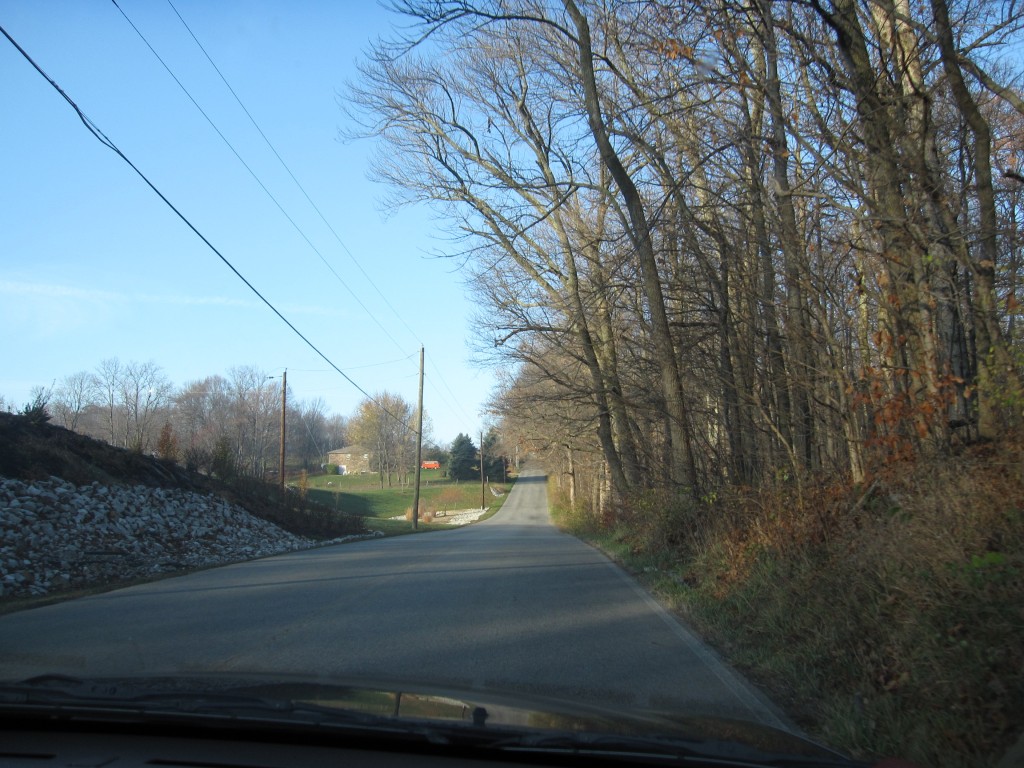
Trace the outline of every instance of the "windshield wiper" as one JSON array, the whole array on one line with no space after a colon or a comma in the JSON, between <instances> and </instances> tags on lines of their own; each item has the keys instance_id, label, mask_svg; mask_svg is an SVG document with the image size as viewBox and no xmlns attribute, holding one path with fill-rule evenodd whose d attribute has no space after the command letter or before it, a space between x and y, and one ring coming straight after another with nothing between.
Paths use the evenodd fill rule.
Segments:
<instances>
[{"instance_id":1,"label":"windshield wiper","mask_svg":"<svg viewBox=\"0 0 1024 768\"><path fill-rule=\"evenodd\" d=\"M394 720L385 716L299 701L259 696L231 691L178 689L181 684L173 679L162 679L157 683L142 685L135 681L91 681L63 675L43 675L12 684L0 684L0 706L54 707L63 710L78 707L99 710L137 713L143 715L165 714L215 716L235 720L250 718L269 718L318 725L349 725L378 728L388 725L393 729L405 731L410 729L396 729Z\"/></svg>"},{"instance_id":2,"label":"windshield wiper","mask_svg":"<svg viewBox=\"0 0 1024 768\"><path fill-rule=\"evenodd\" d=\"M674 736L641 736L578 732L568 732L552 734L532 732L491 743L491 748L514 752L530 752L548 754L592 755L605 757L640 758L653 761L715 763L731 766L794 768L860 768L860 765L837 754L834 758L761 752L745 745L715 740L688 739Z\"/></svg>"}]
</instances>

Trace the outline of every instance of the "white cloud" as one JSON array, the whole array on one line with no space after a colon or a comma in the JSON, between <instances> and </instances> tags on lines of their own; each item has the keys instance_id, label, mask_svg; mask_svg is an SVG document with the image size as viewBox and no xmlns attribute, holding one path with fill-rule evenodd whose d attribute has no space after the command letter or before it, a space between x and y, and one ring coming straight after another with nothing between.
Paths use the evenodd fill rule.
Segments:
<instances>
[{"instance_id":1,"label":"white cloud","mask_svg":"<svg viewBox=\"0 0 1024 768\"><path fill-rule=\"evenodd\" d=\"M135 294L62 284L4 280L0 280L0 293L27 298L35 297L45 299L67 299L106 303L135 303L192 306L200 305L207 306L250 307L256 306L253 302L230 297L212 296L192 296L184 295L140 293Z\"/></svg>"},{"instance_id":2,"label":"white cloud","mask_svg":"<svg viewBox=\"0 0 1024 768\"><path fill-rule=\"evenodd\" d=\"M130 293L64 284L8 280L0 280L0 294L28 299L73 300L100 303L107 305L116 303L175 306L203 306L269 310L263 303L255 299L245 299L233 297L173 294ZM278 308L287 315L304 315L324 317L341 317L347 314L343 306L329 307L307 304L285 304Z\"/></svg>"},{"instance_id":3,"label":"white cloud","mask_svg":"<svg viewBox=\"0 0 1024 768\"><path fill-rule=\"evenodd\" d=\"M0 280L0 293L24 297L36 297L58 299L69 298L93 301L109 302L119 298L117 294L110 292L56 284L27 282L6 280Z\"/></svg>"}]
</instances>

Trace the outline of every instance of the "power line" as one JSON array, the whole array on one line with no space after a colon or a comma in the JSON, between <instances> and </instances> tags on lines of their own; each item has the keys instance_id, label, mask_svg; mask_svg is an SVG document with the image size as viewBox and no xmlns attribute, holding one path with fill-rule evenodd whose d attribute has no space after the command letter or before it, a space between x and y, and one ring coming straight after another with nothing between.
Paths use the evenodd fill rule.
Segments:
<instances>
[{"instance_id":1,"label":"power line","mask_svg":"<svg viewBox=\"0 0 1024 768\"><path fill-rule=\"evenodd\" d=\"M425 346L416 332L399 313L369 275L316 204L267 136L216 63L171 0L166 1L179 19L195 43L268 147L316 213L337 241L352 262L392 313L420 345ZM434 370L441 382L455 400L455 406L443 399L452 411L458 411L469 420L473 420L458 403L458 399L440 371L435 366Z\"/></svg>"},{"instance_id":2,"label":"power line","mask_svg":"<svg viewBox=\"0 0 1024 768\"><path fill-rule=\"evenodd\" d=\"M313 433L301 409L298 409L297 412L311 440L314 444L320 456L326 455L316 437Z\"/></svg>"},{"instance_id":3,"label":"power line","mask_svg":"<svg viewBox=\"0 0 1024 768\"><path fill-rule=\"evenodd\" d=\"M398 312L359 262L298 179L265 133L171 0L166 1L265 143L343 250L391 312L422 347L423 343L415 331ZM375 315L366 306L340 276L249 166L151 44L118 4L117 0L111 0L128 23L222 140L315 253L332 274L348 291L360 306L399 350L403 348ZM459 411L468 421L474 421L458 403L458 399L439 370L434 369L439 379L455 400L455 408L445 401L453 411Z\"/></svg>"},{"instance_id":4,"label":"power line","mask_svg":"<svg viewBox=\"0 0 1024 768\"><path fill-rule=\"evenodd\" d=\"M123 17L179 87L265 193L338 281L392 342L402 351L402 347L397 341L341 277L305 233L287 212L221 131L139 29L115 0L111 0Z\"/></svg>"},{"instance_id":5,"label":"power line","mask_svg":"<svg viewBox=\"0 0 1024 768\"><path fill-rule=\"evenodd\" d=\"M119 156L150 188L257 297L280 319L312 350L333 369L369 400L377 405L383 412L414 433L417 432L408 423L394 415L346 374L277 309L191 222L116 145L99 127L88 118L82 110L59 85L56 81L51 78L0 24L0 31L40 75L59 93L75 112L83 124L98 141Z\"/></svg>"},{"instance_id":6,"label":"power line","mask_svg":"<svg viewBox=\"0 0 1024 768\"><path fill-rule=\"evenodd\" d=\"M389 309L399 321L422 346L422 342L414 330L398 312L372 279L313 200L264 132L193 31L181 15L171 0L167 0L168 4L174 12L240 107L284 169L353 263Z\"/></svg>"},{"instance_id":7,"label":"power line","mask_svg":"<svg viewBox=\"0 0 1024 768\"><path fill-rule=\"evenodd\" d=\"M461 411L460 407L456 405L445 396L444 392L435 385L430 379L425 377L425 380L427 384L431 389L449 409L453 413ZM462 416L467 416L463 412Z\"/></svg>"},{"instance_id":8,"label":"power line","mask_svg":"<svg viewBox=\"0 0 1024 768\"><path fill-rule=\"evenodd\" d=\"M343 369L347 371L359 370L368 368L381 367L409 361L418 353L412 353L404 357L396 359L374 363L370 363L354 366L347 366ZM324 372L329 369L289 369L298 372Z\"/></svg>"},{"instance_id":9,"label":"power line","mask_svg":"<svg viewBox=\"0 0 1024 768\"><path fill-rule=\"evenodd\" d=\"M451 389L447 382L441 374L437 366L436 366L431 359L431 367L434 371L445 388L453 398L456 405L456 409L469 421L475 421L462 407L457 396ZM438 388L432 386L436 392Z\"/></svg>"}]
</instances>

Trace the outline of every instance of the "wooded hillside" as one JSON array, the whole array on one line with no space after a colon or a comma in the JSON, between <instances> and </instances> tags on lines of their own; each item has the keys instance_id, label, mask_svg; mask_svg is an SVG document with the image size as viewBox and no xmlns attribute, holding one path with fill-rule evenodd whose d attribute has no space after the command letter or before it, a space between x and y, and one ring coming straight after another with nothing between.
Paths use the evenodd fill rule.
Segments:
<instances>
[{"instance_id":1,"label":"wooded hillside","mask_svg":"<svg viewBox=\"0 0 1024 768\"><path fill-rule=\"evenodd\" d=\"M422 200L439 208L460 243L480 304L481 354L513 364L493 407L505 418L505 437L547 452L571 480L575 498L608 510L613 501L648 487L673 487L699 498L719 487L824 472L861 481L879 464L944 451L953 443L993 438L1020 413L1021 386L1016 350L1024 108L1018 88L1020 9L996 2L870 0L662 3L410 2L395 3L416 23L405 40L379 43L352 92L367 133L383 137L376 173L394 189L394 204Z\"/></svg>"}]
</instances>

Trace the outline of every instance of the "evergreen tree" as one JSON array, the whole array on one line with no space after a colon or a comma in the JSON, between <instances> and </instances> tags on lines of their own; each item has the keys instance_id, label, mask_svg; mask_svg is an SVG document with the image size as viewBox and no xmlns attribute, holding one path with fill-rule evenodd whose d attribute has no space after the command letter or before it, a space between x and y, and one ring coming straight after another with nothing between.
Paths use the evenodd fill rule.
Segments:
<instances>
[{"instance_id":1,"label":"evergreen tree","mask_svg":"<svg viewBox=\"0 0 1024 768\"><path fill-rule=\"evenodd\" d=\"M485 435L483 439L484 467L484 472L490 483L499 483L503 481L505 457L500 454L499 436L497 432L493 427Z\"/></svg>"},{"instance_id":2,"label":"evergreen tree","mask_svg":"<svg viewBox=\"0 0 1024 768\"><path fill-rule=\"evenodd\" d=\"M478 476L479 468L476 458L477 449L469 436L460 433L453 442L449 452L448 473L451 478L461 480L467 480Z\"/></svg>"}]
</instances>

